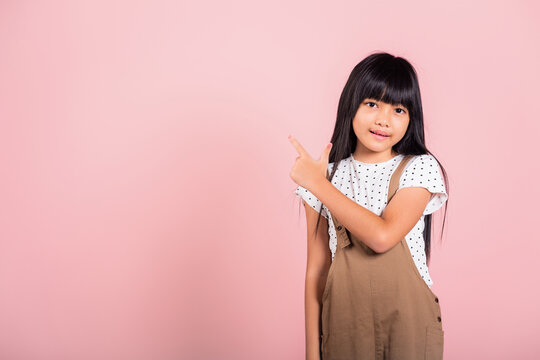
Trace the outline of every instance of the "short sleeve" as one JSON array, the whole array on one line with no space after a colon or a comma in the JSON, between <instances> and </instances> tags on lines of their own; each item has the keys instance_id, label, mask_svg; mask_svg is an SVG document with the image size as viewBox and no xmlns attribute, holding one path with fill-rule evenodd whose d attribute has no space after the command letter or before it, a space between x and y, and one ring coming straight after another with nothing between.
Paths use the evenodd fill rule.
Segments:
<instances>
[{"instance_id":1,"label":"short sleeve","mask_svg":"<svg viewBox=\"0 0 540 360\"><path fill-rule=\"evenodd\" d=\"M431 154L423 154L415 157L406 167L400 179L398 190L405 187L423 187L431 192L431 197L422 215L429 215L441 208L448 197L442 175L437 161Z\"/></svg>"},{"instance_id":2,"label":"short sleeve","mask_svg":"<svg viewBox=\"0 0 540 360\"><path fill-rule=\"evenodd\" d=\"M298 186L295 192L296 195L302 199L309 205L318 212L320 208L321 215L324 216L327 220L328 218L327 212L326 208L319 199L314 196L310 191L301 186ZM321 205L322 205L322 209L321 209Z\"/></svg>"}]
</instances>

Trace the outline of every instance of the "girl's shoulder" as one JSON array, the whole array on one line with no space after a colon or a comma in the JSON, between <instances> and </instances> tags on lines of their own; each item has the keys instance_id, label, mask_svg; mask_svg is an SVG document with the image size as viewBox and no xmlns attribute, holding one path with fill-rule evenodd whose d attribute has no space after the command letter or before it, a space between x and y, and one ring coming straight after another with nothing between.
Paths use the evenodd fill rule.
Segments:
<instances>
[{"instance_id":1,"label":"girl's shoulder","mask_svg":"<svg viewBox=\"0 0 540 360\"><path fill-rule=\"evenodd\" d=\"M433 155L429 154L420 154L418 155L413 155L408 164L407 163L407 167L411 166L415 167L419 167L421 169L426 168L430 168L436 166L438 167L438 163L436 158Z\"/></svg>"},{"instance_id":2,"label":"girl's shoulder","mask_svg":"<svg viewBox=\"0 0 540 360\"><path fill-rule=\"evenodd\" d=\"M444 188L445 186L441 170L437 160L432 154L422 154L420 155L415 155L404 168L400 177L400 187L414 186L427 187L431 192L438 191L445 192Z\"/></svg>"}]
</instances>

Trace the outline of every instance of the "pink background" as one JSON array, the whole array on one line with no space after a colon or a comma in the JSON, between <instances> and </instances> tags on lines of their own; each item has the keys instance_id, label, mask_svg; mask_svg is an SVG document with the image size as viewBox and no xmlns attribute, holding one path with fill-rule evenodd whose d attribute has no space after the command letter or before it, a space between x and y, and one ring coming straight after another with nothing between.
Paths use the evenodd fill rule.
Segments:
<instances>
[{"instance_id":1,"label":"pink background","mask_svg":"<svg viewBox=\"0 0 540 360\"><path fill-rule=\"evenodd\" d=\"M386 1L382 2L244 1L209 2L145 1L1 1L0 5L0 358L4 360L35 359L304 359L304 281L306 254L305 219L288 174L297 155L286 135L292 134L317 158L333 130L339 95L353 66L375 50L406 57L418 70L423 98L428 148L441 160L450 177L448 215L442 245L439 240L442 210L435 217L434 251L430 270L443 312L445 359L531 359L540 357L538 296L540 238L537 234L540 166L538 161L540 53L537 1Z\"/></svg>"}]
</instances>

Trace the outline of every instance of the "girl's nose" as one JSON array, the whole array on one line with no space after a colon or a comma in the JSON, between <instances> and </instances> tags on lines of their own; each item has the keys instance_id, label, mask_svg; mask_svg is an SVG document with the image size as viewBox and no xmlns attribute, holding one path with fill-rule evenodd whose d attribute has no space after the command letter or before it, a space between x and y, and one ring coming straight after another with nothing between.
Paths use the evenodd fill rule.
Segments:
<instances>
[{"instance_id":1,"label":"girl's nose","mask_svg":"<svg viewBox=\"0 0 540 360\"><path fill-rule=\"evenodd\" d=\"M382 126L386 126L389 122L390 120L390 116L384 113L382 113L377 117L376 122L376 123Z\"/></svg>"},{"instance_id":2,"label":"girl's nose","mask_svg":"<svg viewBox=\"0 0 540 360\"><path fill-rule=\"evenodd\" d=\"M381 126L385 126L390 123L392 116L392 111L394 111L390 108L383 108L377 113L377 117L376 119L377 123L381 125Z\"/></svg>"}]
</instances>

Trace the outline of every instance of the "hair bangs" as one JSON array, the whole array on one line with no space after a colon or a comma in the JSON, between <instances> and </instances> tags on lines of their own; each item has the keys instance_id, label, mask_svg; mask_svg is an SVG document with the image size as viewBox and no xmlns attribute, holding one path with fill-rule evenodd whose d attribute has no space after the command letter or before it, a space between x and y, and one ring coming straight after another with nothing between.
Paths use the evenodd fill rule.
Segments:
<instances>
[{"instance_id":1,"label":"hair bangs","mask_svg":"<svg viewBox=\"0 0 540 360\"><path fill-rule=\"evenodd\" d=\"M394 61L389 72L388 64L376 63L374 67L378 65L382 69L369 69L362 85L361 98L371 98L396 106L401 105L407 108L412 108L416 101L415 97L416 93L415 84L410 75L411 70L402 64L397 65Z\"/></svg>"}]
</instances>

